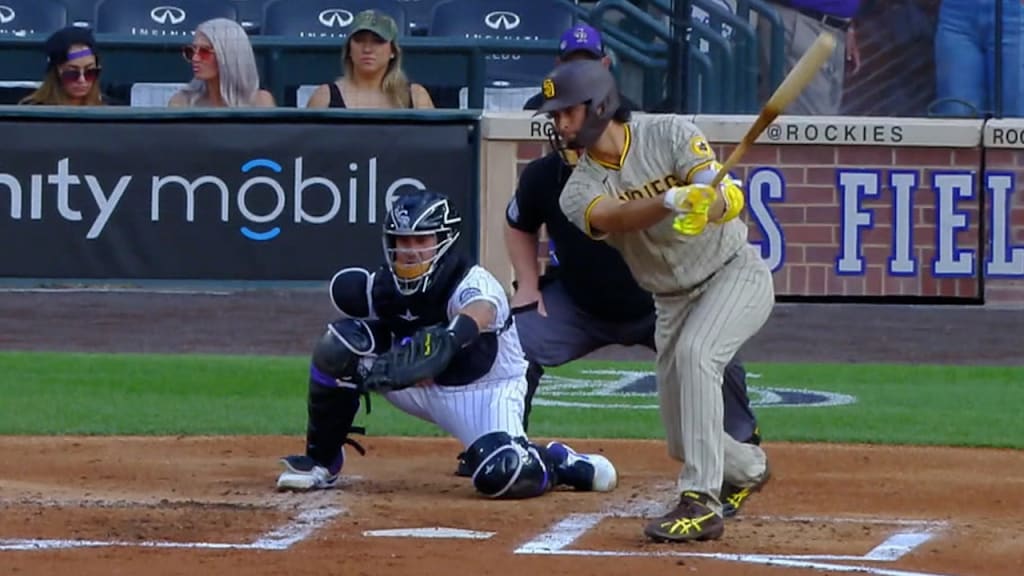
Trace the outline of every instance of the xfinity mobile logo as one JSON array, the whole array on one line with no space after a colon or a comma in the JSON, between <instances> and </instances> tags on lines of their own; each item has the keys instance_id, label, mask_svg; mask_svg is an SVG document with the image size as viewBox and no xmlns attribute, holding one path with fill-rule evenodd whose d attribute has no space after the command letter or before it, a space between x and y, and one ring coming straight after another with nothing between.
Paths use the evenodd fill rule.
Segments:
<instances>
[{"instance_id":1,"label":"xfinity mobile logo","mask_svg":"<svg viewBox=\"0 0 1024 576\"><path fill-rule=\"evenodd\" d=\"M24 175L0 174L0 201L10 197L9 213L12 220L41 220L56 216L76 223L90 218L86 239L98 239L127 197L132 210L138 210L140 195L148 203L150 220L197 222L197 217L207 222L213 217L226 224L241 220L238 230L243 237L256 242L271 241L286 232L286 225L320 225L343 220L350 224L377 222L379 200L383 197L385 210L390 209L395 194L407 187L425 189L424 182L412 177L400 177L389 183L379 183L376 157L371 158L363 165L351 161L346 174L347 190L325 176L307 174L302 156L285 163L269 158L253 158L239 165L240 182L207 174L187 178L181 175L150 175L128 174L102 177L72 169L70 158L59 159L54 173Z\"/></svg>"}]
</instances>

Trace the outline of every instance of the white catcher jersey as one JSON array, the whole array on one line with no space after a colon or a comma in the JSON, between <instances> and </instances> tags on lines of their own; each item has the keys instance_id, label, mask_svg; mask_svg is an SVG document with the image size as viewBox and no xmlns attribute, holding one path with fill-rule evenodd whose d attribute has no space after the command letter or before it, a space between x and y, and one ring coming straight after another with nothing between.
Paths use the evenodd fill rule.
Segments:
<instances>
[{"instance_id":1,"label":"white catcher jersey","mask_svg":"<svg viewBox=\"0 0 1024 576\"><path fill-rule=\"evenodd\" d=\"M674 231L672 214L646 230L615 234L605 234L590 229L588 218L590 208L598 201L627 202L634 199L655 197L672 187L691 183L693 174L716 161L713 150L698 127L682 115L636 115L626 125L626 141L619 167L608 166L586 155L580 159L561 195L560 206L570 221L593 238L603 239L620 251L636 280L643 288L655 294L672 293L693 288L716 272L747 243L747 226L738 218L721 225L709 225L700 235L689 237Z\"/></svg>"},{"instance_id":2,"label":"white catcher jersey","mask_svg":"<svg viewBox=\"0 0 1024 576\"><path fill-rule=\"evenodd\" d=\"M497 308L494 322L483 331L498 332L498 352L490 371L480 378L478 382L524 378L527 365L514 322L510 321L510 308L505 290L493 275L483 267L476 265L469 270L457 286L448 300L447 315L450 321L456 317L460 310L472 302L482 299L491 303Z\"/></svg>"}]
</instances>

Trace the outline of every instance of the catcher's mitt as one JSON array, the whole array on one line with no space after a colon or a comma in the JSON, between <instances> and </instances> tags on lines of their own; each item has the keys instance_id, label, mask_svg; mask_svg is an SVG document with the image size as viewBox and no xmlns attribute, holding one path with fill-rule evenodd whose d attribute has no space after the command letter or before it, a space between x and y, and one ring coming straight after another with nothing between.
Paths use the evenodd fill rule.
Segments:
<instances>
[{"instance_id":1,"label":"catcher's mitt","mask_svg":"<svg viewBox=\"0 0 1024 576\"><path fill-rule=\"evenodd\" d=\"M380 393L407 388L421 382L432 379L444 371L457 351L453 335L445 325L436 325L422 329L387 352L377 357L365 381L366 389Z\"/></svg>"}]
</instances>

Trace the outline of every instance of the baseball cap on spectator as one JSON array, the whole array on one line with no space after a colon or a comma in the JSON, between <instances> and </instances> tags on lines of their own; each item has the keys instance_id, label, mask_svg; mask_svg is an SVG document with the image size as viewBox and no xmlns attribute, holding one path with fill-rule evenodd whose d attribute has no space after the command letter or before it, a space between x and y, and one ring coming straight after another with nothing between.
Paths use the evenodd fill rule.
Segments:
<instances>
[{"instance_id":1,"label":"baseball cap on spectator","mask_svg":"<svg viewBox=\"0 0 1024 576\"><path fill-rule=\"evenodd\" d=\"M579 24L564 32L561 37L559 47L559 54L562 60L574 53L582 51L588 53L596 58L601 58L605 56L604 47L600 32L596 29L586 24Z\"/></svg>"},{"instance_id":2,"label":"baseball cap on spectator","mask_svg":"<svg viewBox=\"0 0 1024 576\"><path fill-rule=\"evenodd\" d=\"M86 45L91 51L95 51L95 39L90 29L80 27L69 26L55 32L44 42L44 50L47 56L47 68L51 69L67 62L72 58L69 54L72 45ZM75 58L82 56L84 54L76 54Z\"/></svg>"},{"instance_id":3,"label":"baseball cap on spectator","mask_svg":"<svg viewBox=\"0 0 1024 576\"><path fill-rule=\"evenodd\" d=\"M396 22L389 16L383 13L372 10L365 10L356 15L349 33L351 36L362 31L370 31L386 41L390 42L394 41L398 34L398 30Z\"/></svg>"}]
</instances>

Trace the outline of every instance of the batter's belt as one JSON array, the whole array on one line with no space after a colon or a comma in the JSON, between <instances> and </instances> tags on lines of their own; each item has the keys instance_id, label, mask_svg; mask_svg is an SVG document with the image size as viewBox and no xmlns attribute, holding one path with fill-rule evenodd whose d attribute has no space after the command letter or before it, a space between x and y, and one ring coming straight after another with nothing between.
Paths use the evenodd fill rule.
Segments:
<instances>
[{"instance_id":1,"label":"batter's belt","mask_svg":"<svg viewBox=\"0 0 1024 576\"><path fill-rule=\"evenodd\" d=\"M709 275L688 288L681 288L676 290L654 293L655 298L676 298L689 295L694 297L703 293L711 279L712 279L722 270L738 257L742 250L742 248L731 255L728 259L724 261L720 267Z\"/></svg>"}]
</instances>

